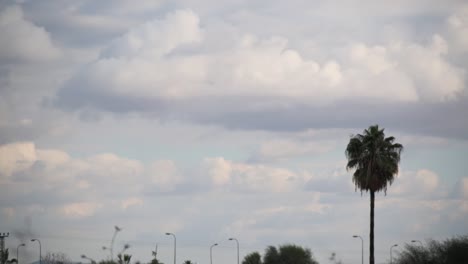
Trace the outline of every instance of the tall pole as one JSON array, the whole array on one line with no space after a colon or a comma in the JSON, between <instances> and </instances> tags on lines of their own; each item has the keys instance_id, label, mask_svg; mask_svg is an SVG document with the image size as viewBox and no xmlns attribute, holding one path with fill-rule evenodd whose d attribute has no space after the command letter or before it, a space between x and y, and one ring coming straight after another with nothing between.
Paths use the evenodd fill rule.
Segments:
<instances>
[{"instance_id":1,"label":"tall pole","mask_svg":"<svg viewBox=\"0 0 468 264\"><path fill-rule=\"evenodd\" d=\"M411 240L412 243L420 243L421 247L423 247L423 243L421 241L417 240Z\"/></svg>"},{"instance_id":2,"label":"tall pole","mask_svg":"<svg viewBox=\"0 0 468 264\"><path fill-rule=\"evenodd\" d=\"M24 246L26 245L23 243L17 246L17 249L16 254L17 252L16 256L17 264L19 264L19 247Z\"/></svg>"},{"instance_id":3,"label":"tall pole","mask_svg":"<svg viewBox=\"0 0 468 264\"><path fill-rule=\"evenodd\" d=\"M216 242L215 244L213 244L210 248L210 264L214 263L212 261L212 248L218 245Z\"/></svg>"},{"instance_id":4,"label":"tall pole","mask_svg":"<svg viewBox=\"0 0 468 264\"><path fill-rule=\"evenodd\" d=\"M353 235L354 238L360 238L361 240L361 252L362 250L361 254L362 264L364 264L364 256L363 247L364 249L363 242L363 238L361 236L357 235Z\"/></svg>"},{"instance_id":5,"label":"tall pole","mask_svg":"<svg viewBox=\"0 0 468 264\"><path fill-rule=\"evenodd\" d=\"M175 234L171 233L166 233L166 235L172 235L174 239L174 264L176 264L176 238Z\"/></svg>"},{"instance_id":6,"label":"tall pole","mask_svg":"<svg viewBox=\"0 0 468 264\"><path fill-rule=\"evenodd\" d=\"M31 239L31 242L37 241L39 244L39 263L42 264L42 258L41 247L41 243L39 239Z\"/></svg>"},{"instance_id":7,"label":"tall pole","mask_svg":"<svg viewBox=\"0 0 468 264\"><path fill-rule=\"evenodd\" d=\"M239 264L239 243L237 239L235 238L229 238L229 240L231 240L232 242L232 240L236 241L237 247L237 264Z\"/></svg>"},{"instance_id":8,"label":"tall pole","mask_svg":"<svg viewBox=\"0 0 468 264\"><path fill-rule=\"evenodd\" d=\"M393 247L397 247L399 245L397 244L393 244L395 245L391 246L390 251L390 264L392 264L392 251Z\"/></svg>"}]
</instances>

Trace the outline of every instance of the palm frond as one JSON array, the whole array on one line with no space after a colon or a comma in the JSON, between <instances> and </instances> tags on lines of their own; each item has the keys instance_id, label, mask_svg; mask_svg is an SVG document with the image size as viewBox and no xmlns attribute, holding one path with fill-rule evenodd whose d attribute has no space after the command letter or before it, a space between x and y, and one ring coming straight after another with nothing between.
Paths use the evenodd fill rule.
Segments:
<instances>
[{"instance_id":1,"label":"palm frond","mask_svg":"<svg viewBox=\"0 0 468 264\"><path fill-rule=\"evenodd\" d=\"M353 182L358 190L365 191L386 191L388 186L392 184L395 176L398 172L398 164L400 161L400 156L403 149L402 145L398 143L394 143L395 137L385 137L384 129L379 129L378 125L374 125L364 130L363 134L352 135L346 149L345 154L348 160L346 167L347 170L355 170L353 177Z\"/></svg>"}]
</instances>

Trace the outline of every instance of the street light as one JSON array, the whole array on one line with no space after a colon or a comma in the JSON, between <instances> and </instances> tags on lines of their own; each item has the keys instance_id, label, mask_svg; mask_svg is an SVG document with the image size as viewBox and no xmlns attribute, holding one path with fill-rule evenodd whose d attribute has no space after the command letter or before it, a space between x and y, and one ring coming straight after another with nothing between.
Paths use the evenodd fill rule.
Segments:
<instances>
[{"instance_id":1,"label":"street light","mask_svg":"<svg viewBox=\"0 0 468 264\"><path fill-rule=\"evenodd\" d=\"M16 250L17 255L16 253L17 259L16 257L17 261L17 264L19 264L19 247L24 246L25 246L25 243L23 243L17 246L17 252Z\"/></svg>"},{"instance_id":2,"label":"street light","mask_svg":"<svg viewBox=\"0 0 468 264\"><path fill-rule=\"evenodd\" d=\"M421 247L423 247L423 243L421 241L417 240L411 240L412 243L420 243Z\"/></svg>"},{"instance_id":3,"label":"street light","mask_svg":"<svg viewBox=\"0 0 468 264\"><path fill-rule=\"evenodd\" d=\"M172 235L174 239L174 264L176 264L176 238L175 234L171 233L164 233L167 235Z\"/></svg>"},{"instance_id":4,"label":"street light","mask_svg":"<svg viewBox=\"0 0 468 264\"><path fill-rule=\"evenodd\" d=\"M210 264L214 263L212 261L212 248L218 245L216 242L215 244L213 244L210 248Z\"/></svg>"},{"instance_id":5,"label":"street light","mask_svg":"<svg viewBox=\"0 0 468 264\"><path fill-rule=\"evenodd\" d=\"M362 260L362 264L364 264L363 248L363 238L361 236L357 235L353 235L353 238L360 238L361 240L361 252L362 250L361 256Z\"/></svg>"},{"instance_id":6,"label":"street light","mask_svg":"<svg viewBox=\"0 0 468 264\"><path fill-rule=\"evenodd\" d=\"M41 243L39 239L31 239L31 242L37 241L39 244L39 258L40 256L39 261L40 259L39 263L42 264L42 258L41 247Z\"/></svg>"},{"instance_id":7,"label":"street light","mask_svg":"<svg viewBox=\"0 0 468 264\"><path fill-rule=\"evenodd\" d=\"M239 243L237 239L235 238L229 238L229 240L231 240L232 242L232 240L236 241L237 247L237 263L239 264Z\"/></svg>"},{"instance_id":8,"label":"street light","mask_svg":"<svg viewBox=\"0 0 468 264\"><path fill-rule=\"evenodd\" d=\"M390 251L390 264L392 264L392 251L393 247L397 247L399 245L397 244L393 244L395 245L391 246Z\"/></svg>"}]
</instances>

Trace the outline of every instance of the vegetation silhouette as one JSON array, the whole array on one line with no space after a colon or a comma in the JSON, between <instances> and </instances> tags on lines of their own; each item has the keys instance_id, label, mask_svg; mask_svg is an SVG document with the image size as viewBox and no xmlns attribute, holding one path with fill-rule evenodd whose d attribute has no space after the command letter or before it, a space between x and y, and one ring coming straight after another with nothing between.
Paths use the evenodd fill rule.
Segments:
<instances>
[{"instance_id":1,"label":"vegetation silhouette","mask_svg":"<svg viewBox=\"0 0 468 264\"><path fill-rule=\"evenodd\" d=\"M158 260L157 257L157 247L155 251L152 251L152 254L153 258L150 263L151 264L164 264Z\"/></svg>"},{"instance_id":2,"label":"vegetation silhouette","mask_svg":"<svg viewBox=\"0 0 468 264\"><path fill-rule=\"evenodd\" d=\"M429 240L425 246L414 244L406 244L404 248L393 261L394 264L461 264L468 263L468 235L456 237L442 241Z\"/></svg>"},{"instance_id":3,"label":"vegetation silhouette","mask_svg":"<svg viewBox=\"0 0 468 264\"><path fill-rule=\"evenodd\" d=\"M18 259L14 258L9 259L9 250L7 247L6 249L0 250L0 264L7 264L18 263Z\"/></svg>"},{"instance_id":4,"label":"vegetation silhouette","mask_svg":"<svg viewBox=\"0 0 468 264\"><path fill-rule=\"evenodd\" d=\"M256 252L252 252L245 256L242 262L242 264L262 264L261 257L260 253Z\"/></svg>"},{"instance_id":5,"label":"vegetation silhouette","mask_svg":"<svg viewBox=\"0 0 468 264\"><path fill-rule=\"evenodd\" d=\"M346 166L347 170L355 170L352 179L357 189L361 191L370 191L370 228L369 251L369 264L375 264L374 249L374 219L375 193L383 190L386 194L387 186L393 182L395 176L398 172L401 152L404 147L398 143L394 143L395 137L385 137L384 129L379 129L379 125L374 125L364 130L363 134L352 135L345 152L348 161Z\"/></svg>"},{"instance_id":6,"label":"vegetation silhouette","mask_svg":"<svg viewBox=\"0 0 468 264\"><path fill-rule=\"evenodd\" d=\"M263 261L261 261L259 252L254 252L249 254L244 257L243 264L282 264L286 263L303 264L319 264L313 257L311 250L303 247L292 244L287 244L279 246L278 248L272 246L268 246L263 257Z\"/></svg>"},{"instance_id":7,"label":"vegetation silhouette","mask_svg":"<svg viewBox=\"0 0 468 264\"><path fill-rule=\"evenodd\" d=\"M9 256L9 250L7 249L2 249L4 250L0 252L0 264L5 264L9 262L12 262L8 260ZM15 261L16 263L16 258Z\"/></svg>"},{"instance_id":8,"label":"vegetation silhouette","mask_svg":"<svg viewBox=\"0 0 468 264\"><path fill-rule=\"evenodd\" d=\"M73 262L65 253L59 252L47 252L47 253L42 259L42 263L45 264L72 264Z\"/></svg>"}]
</instances>

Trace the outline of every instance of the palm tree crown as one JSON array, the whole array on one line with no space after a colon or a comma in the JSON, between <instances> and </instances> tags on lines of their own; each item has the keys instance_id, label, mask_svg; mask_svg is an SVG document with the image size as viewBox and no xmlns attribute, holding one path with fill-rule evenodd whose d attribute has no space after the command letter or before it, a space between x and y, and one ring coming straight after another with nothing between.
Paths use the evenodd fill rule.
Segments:
<instances>
[{"instance_id":1,"label":"palm tree crown","mask_svg":"<svg viewBox=\"0 0 468 264\"><path fill-rule=\"evenodd\" d=\"M378 125L374 125L364 130L363 135L359 134L352 136L347 146L345 153L348 160L346 169L355 169L353 176L353 182L358 190L377 192L384 190L386 192L388 184L392 183L394 179L394 175L398 174L398 164L400 160L400 156L403 146L398 143L394 143L395 137L385 137L384 129L379 129Z\"/></svg>"}]
</instances>

